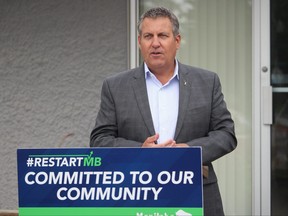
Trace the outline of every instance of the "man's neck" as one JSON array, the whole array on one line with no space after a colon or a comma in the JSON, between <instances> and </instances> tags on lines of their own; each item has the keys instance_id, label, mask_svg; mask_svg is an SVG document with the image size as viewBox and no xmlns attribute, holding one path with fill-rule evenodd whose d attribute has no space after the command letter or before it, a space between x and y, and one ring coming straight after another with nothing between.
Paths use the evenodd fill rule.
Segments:
<instances>
[{"instance_id":1,"label":"man's neck","mask_svg":"<svg viewBox=\"0 0 288 216\"><path fill-rule=\"evenodd\" d=\"M149 68L149 69L163 85L165 84L173 77L176 65L174 62L174 65L168 68L169 67L165 68L157 68L153 69Z\"/></svg>"}]
</instances>

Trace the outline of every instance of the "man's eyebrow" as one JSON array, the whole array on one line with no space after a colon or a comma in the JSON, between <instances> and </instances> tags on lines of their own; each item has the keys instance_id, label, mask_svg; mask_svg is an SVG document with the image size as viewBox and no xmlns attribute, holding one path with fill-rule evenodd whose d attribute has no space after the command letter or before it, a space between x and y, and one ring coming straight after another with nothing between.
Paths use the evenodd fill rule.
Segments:
<instances>
[{"instance_id":1,"label":"man's eyebrow","mask_svg":"<svg viewBox=\"0 0 288 216\"><path fill-rule=\"evenodd\" d=\"M159 35L169 35L169 32L161 32L159 33L157 34Z\"/></svg>"},{"instance_id":2,"label":"man's eyebrow","mask_svg":"<svg viewBox=\"0 0 288 216\"><path fill-rule=\"evenodd\" d=\"M158 33L156 34L158 35L169 35L169 32L160 32ZM145 32L141 34L145 35L153 35L153 33L149 32Z\"/></svg>"}]
</instances>

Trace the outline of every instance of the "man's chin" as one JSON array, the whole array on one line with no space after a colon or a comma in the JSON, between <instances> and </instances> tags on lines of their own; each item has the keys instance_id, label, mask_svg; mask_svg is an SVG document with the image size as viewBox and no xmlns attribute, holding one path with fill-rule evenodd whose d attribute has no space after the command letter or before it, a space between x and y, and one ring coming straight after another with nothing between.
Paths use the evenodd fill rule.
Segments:
<instances>
[{"instance_id":1,"label":"man's chin","mask_svg":"<svg viewBox=\"0 0 288 216\"><path fill-rule=\"evenodd\" d=\"M165 65L163 61L152 61L154 62L152 62L147 63L146 61L146 63L148 67L151 71L154 70L158 70L166 67L165 66Z\"/></svg>"}]
</instances>

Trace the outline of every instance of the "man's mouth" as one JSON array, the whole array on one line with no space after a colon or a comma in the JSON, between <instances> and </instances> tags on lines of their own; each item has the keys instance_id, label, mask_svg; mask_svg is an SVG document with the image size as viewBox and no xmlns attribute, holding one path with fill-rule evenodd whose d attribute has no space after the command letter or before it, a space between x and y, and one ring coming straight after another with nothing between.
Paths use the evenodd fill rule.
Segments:
<instances>
[{"instance_id":1,"label":"man's mouth","mask_svg":"<svg viewBox=\"0 0 288 216\"><path fill-rule=\"evenodd\" d=\"M151 55L155 56L156 55L161 55L163 53L159 52L151 52Z\"/></svg>"}]
</instances>

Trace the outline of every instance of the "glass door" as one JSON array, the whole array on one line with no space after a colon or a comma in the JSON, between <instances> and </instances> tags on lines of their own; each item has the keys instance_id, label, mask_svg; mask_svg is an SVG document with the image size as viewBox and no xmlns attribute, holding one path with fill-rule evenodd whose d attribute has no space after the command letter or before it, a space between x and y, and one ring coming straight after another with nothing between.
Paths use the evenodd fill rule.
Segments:
<instances>
[{"instance_id":1,"label":"glass door","mask_svg":"<svg viewBox=\"0 0 288 216\"><path fill-rule=\"evenodd\" d=\"M238 145L235 151L218 160L213 163L217 174L226 215L252 215L252 153L252 79L252 4L251 0L143 0L139 0L139 16L149 8L156 6L163 6L171 9L179 19L180 25L180 32L182 36L181 46L177 56L178 60L182 63L208 69L217 73L221 79L222 87L228 107L235 121Z\"/></svg>"},{"instance_id":2,"label":"glass door","mask_svg":"<svg viewBox=\"0 0 288 216\"><path fill-rule=\"evenodd\" d=\"M271 82L273 89L273 117L271 149L271 211L272 215L288 215L288 207L287 203L288 197L288 12L288 0L270 0L270 12L271 16L270 20L271 26Z\"/></svg>"}]
</instances>

